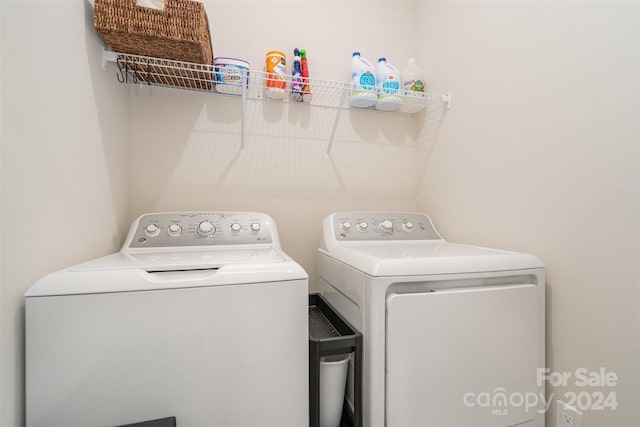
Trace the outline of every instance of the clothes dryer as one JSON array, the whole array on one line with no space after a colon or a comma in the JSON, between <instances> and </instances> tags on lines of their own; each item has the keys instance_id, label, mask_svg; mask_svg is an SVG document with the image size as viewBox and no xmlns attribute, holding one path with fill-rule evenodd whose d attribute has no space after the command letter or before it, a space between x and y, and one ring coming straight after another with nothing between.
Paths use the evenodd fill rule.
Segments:
<instances>
[{"instance_id":1,"label":"clothes dryer","mask_svg":"<svg viewBox=\"0 0 640 427\"><path fill-rule=\"evenodd\" d=\"M363 417L365 426L544 426L545 397L538 370L545 368L545 271L542 262L532 255L446 242L438 233L427 215L419 213L393 212L344 212L332 214L325 219L318 257L318 290L363 336Z\"/></svg>"},{"instance_id":2,"label":"clothes dryer","mask_svg":"<svg viewBox=\"0 0 640 427\"><path fill-rule=\"evenodd\" d=\"M308 277L305 271L281 249L275 221L266 214L247 212L182 212L147 214L135 220L120 252L48 275L33 285L26 293L26 417L28 426L115 426L175 416L179 427L226 426L300 426L308 424Z\"/></svg>"}]
</instances>

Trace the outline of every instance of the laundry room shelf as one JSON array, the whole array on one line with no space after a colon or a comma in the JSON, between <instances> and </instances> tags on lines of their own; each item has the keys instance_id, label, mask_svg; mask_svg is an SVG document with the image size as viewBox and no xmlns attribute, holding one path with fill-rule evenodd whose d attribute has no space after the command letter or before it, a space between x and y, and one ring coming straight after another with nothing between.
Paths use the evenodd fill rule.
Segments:
<instances>
[{"instance_id":1,"label":"laundry room shelf","mask_svg":"<svg viewBox=\"0 0 640 427\"><path fill-rule=\"evenodd\" d=\"M341 112L345 110L360 111L372 111L388 114L412 115L396 111L386 112L373 109L361 109L350 107L348 100L353 86L349 83L312 78L307 79L312 96L309 102L296 101L291 93L291 74L284 77L285 88L282 93L282 99L273 99L266 97L264 89L269 79L267 73L255 70L249 70L241 76L242 86L223 85L227 89L232 88L236 94L220 93L213 83L220 72L217 72L214 65L198 64L110 51L103 49L102 63L104 69L108 63L114 63L118 66L117 78L120 83L136 84L181 89L242 98L241 143L240 153L245 155L245 137L244 127L247 101L251 100L260 101L292 103L332 109L337 111L327 146L326 154L329 158ZM451 109L451 94L422 93L418 95L400 95L403 104L411 105L416 110L422 110L430 103L444 103L447 109Z\"/></svg>"}]
</instances>

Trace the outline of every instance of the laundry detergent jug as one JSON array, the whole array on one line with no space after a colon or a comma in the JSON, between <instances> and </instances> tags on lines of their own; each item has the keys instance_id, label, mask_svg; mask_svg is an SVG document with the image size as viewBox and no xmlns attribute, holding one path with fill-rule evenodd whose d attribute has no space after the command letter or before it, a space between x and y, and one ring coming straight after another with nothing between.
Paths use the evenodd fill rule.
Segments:
<instances>
[{"instance_id":1,"label":"laundry detergent jug","mask_svg":"<svg viewBox=\"0 0 640 427\"><path fill-rule=\"evenodd\" d=\"M377 110L386 111L392 111L397 109L402 105L402 100L400 87L401 83L401 78L399 70L392 65L386 62L386 58L379 58L376 72L377 76L377 82L379 94L375 107Z\"/></svg>"},{"instance_id":2,"label":"laundry detergent jug","mask_svg":"<svg viewBox=\"0 0 640 427\"><path fill-rule=\"evenodd\" d=\"M355 108L370 108L375 105L378 97L377 94L375 69L372 63L360 56L360 52L354 52L352 57L351 72L351 86L350 105Z\"/></svg>"},{"instance_id":3,"label":"laundry detergent jug","mask_svg":"<svg viewBox=\"0 0 640 427\"><path fill-rule=\"evenodd\" d=\"M409 58L408 62L402 73L403 91L404 99L399 111L406 113L415 113L425 108L426 107L425 86L425 80L422 72L416 63L415 58Z\"/></svg>"}]
</instances>

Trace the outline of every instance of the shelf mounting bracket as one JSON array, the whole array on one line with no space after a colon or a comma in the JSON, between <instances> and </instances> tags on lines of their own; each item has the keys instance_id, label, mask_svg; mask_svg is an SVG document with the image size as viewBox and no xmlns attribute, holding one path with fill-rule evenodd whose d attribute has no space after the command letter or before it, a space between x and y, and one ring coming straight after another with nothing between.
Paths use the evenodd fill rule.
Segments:
<instances>
[{"instance_id":1,"label":"shelf mounting bracket","mask_svg":"<svg viewBox=\"0 0 640 427\"><path fill-rule=\"evenodd\" d=\"M447 94L442 95L441 99L443 100L441 101L447 104L446 108L448 109L446 110L451 110L452 108L451 93L447 93Z\"/></svg>"},{"instance_id":2,"label":"shelf mounting bracket","mask_svg":"<svg viewBox=\"0 0 640 427\"><path fill-rule=\"evenodd\" d=\"M241 133L240 138L241 142L240 147L240 156L246 156L245 139L246 103L247 99L248 77L248 72L246 69L242 71L242 88L241 97L242 97L241 104Z\"/></svg>"},{"instance_id":3,"label":"shelf mounting bracket","mask_svg":"<svg viewBox=\"0 0 640 427\"><path fill-rule=\"evenodd\" d=\"M331 160L331 150L340 117L342 113L348 90L346 88L342 90L342 93L334 122L326 152L326 158Z\"/></svg>"},{"instance_id":4,"label":"shelf mounting bracket","mask_svg":"<svg viewBox=\"0 0 640 427\"><path fill-rule=\"evenodd\" d=\"M113 62L113 63L117 62L117 60L118 56L116 52L109 51L104 48L104 45L102 48L102 67L105 71L108 62Z\"/></svg>"}]
</instances>

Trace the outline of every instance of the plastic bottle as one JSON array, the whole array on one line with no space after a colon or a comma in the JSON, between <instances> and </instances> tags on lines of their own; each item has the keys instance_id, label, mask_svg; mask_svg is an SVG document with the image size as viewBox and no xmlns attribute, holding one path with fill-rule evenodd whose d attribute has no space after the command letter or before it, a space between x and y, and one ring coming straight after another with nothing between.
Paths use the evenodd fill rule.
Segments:
<instances>
[{"instance_id":1,"label":"plastic bottle","mask_svg":"<svg viewBox=\"0 0 640 427\"><path fill-rule=\"evenodd\" d=\"M306 55L306 50L300 50L301 60L301 64L303 84L302 91L303 95L303 102L310 103L312 99L311 90L309 82L309 70L308 63Z\"/></svg>"},{"instance_id":2,"label":"plastic bottle","mask_svg":"<svg viewBox=\"0 0 640 427\"><path fill-rule=\"evenodd\" d=\"M280 51L271 51L266 54L266 74L267 78L265 84L265 96L272 99L282 99L285 95L286 79L285 81L286 67L286 56Z\"/></svg>"},{"instance_id":3,"label":"plastic bottle","mask_svg":"<svg viewBox=\"0 0 640 427\"><path fill-rule=\"evenodd\" d=\"M392 65L386 62L386 58L379 58L376 72L378 83L379 96L375 106L376 109L383 111L392 111L398 109L402 103L401 93L401 76L399 70Z\"/></svg>"},{"instance_id":4,"label":"plastic bottle","mask_svg":"<svg viewBox=\"0 0 640 427\"><path fill-rule=\"evenodd\" d=\"M376 79L374 66L367 60L361 57L359 52L355 51L352 56L351 73L350 83L351 81L351 86L350 105L355 108L369 108L375 105L378 97L376 90Z\"/></svg>"},{"instance_id":5,"label":"plastic bottle","mask_svg":"<svg viewBox=\"0 0 640 427\"><path fill-rule=\"evenodd\" d=\"M406 113L415 113L425 108L426 104L426 100L424 95L425 89L425 81L422 72L416 63L415 58L409 58L408 62L402 73L403 91L404 99L399 111Z\"/></svg>"},{"instance_id":6,"label":"plastic bottle","mask_svg":"<svg viewBox=\"0 0 640 427\"><path fill-rule=\"evenodd\" d=\"M300 60L300 52L296 47L294 50L294 58L292 75L291 88L291 100L297 102L301 102L303 99L302 91L303 87L302 70Z\"/></svg>"}]
</instances>

